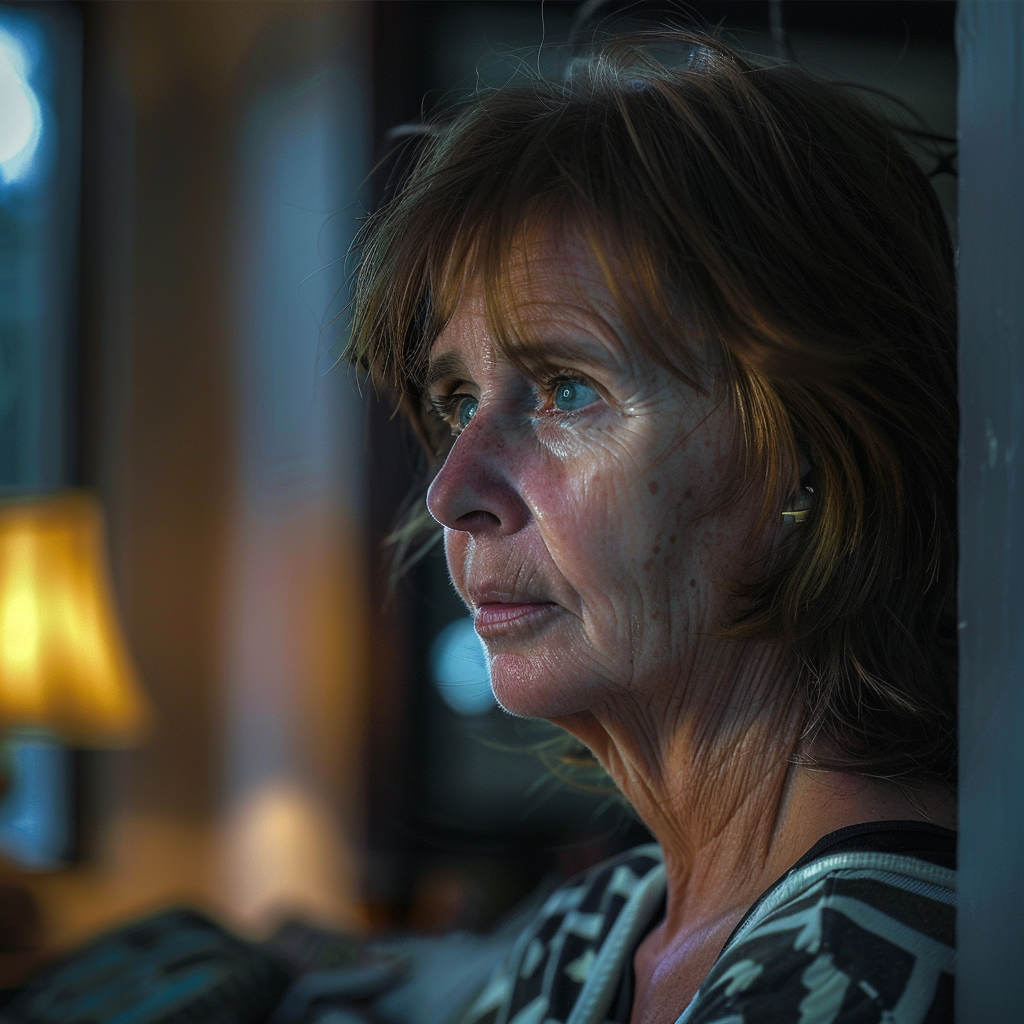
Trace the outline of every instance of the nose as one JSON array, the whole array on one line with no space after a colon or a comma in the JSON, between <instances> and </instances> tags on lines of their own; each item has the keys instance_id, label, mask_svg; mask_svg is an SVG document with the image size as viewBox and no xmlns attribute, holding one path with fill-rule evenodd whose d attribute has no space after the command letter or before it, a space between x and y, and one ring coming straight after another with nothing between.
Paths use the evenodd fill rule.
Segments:
<instances>
[{"instance_id":1,"label":"nose","mask_svg":"<svg viewBox=\"0 0 1024 1024\"><path fill-rule=\"evenodd\" d=\"M427 493L427 507L434 519L447 528L476 535L482 533L513 534L523 527L530 514L516 484L516 471L522 455L516 451L510 435L503 430L500 420L481 408L456 440Z\"/></svg>"}]
</instances>

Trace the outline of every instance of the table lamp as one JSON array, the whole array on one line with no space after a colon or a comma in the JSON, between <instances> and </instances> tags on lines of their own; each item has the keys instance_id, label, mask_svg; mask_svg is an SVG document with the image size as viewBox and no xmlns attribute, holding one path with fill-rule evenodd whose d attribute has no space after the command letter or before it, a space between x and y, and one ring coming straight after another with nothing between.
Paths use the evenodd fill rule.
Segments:
<instances>
[{"instance_id":1,"label":"table lamp","mask_svg":"<svg viewBox=\"0 0 1024 1024\"><path fill-rule=\"evenodd\" d=\"M140 736L148 716L122 635L110 588L101 515L94 499L84 492L70 491L31 499L0 502L0 738L12 731L45 732L74 747L115 747L130 744ZM35 899L21 882L0 872L0 988L20 985L44 955L42 920ZM0 767L0 798L7 787Z\"/></svg>"},{"instance_id":2,"label":"table lamp","mask_svg":"<svg viewBox=\"0 0 1024 1024\"><path fill-rule=\"evenodd\" d=\"M95 500L83 491L67 491L51 495L0 503L0 733L18 727L45 730L75 747L116 747L130 744L139 738L148 715L119 625L109 581L101 515Z\"/></svg>"}]
</instances>

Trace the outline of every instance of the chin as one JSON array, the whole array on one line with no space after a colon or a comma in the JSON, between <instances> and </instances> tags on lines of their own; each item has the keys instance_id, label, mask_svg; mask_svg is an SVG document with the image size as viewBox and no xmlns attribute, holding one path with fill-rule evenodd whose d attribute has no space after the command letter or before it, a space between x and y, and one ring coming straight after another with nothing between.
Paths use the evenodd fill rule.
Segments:
<instances>
[{"instance_id":1,"label":"chin","mask_svg":"<svg viewBox=\"0 0 1024 1024\"><path fill-rule=\"evenodd\" d=\"M560 671L545 662L549 659L516 653L498 653L491 658L490 667L492 688L499 705L507 712L518 717L552 719L572 715L590 709L593 696L589 687L573 680L574 672Z\"/></svg>"}]
</instances>

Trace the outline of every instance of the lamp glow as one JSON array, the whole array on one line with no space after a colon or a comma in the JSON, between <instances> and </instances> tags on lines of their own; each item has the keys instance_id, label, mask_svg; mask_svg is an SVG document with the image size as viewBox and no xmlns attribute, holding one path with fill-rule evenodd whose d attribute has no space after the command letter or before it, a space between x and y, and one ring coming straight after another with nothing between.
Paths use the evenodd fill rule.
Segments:
<instances>
[{"instance_id":1,"label":"lamp glow","mask_svg":"<svg viewBox=\"0 0 1024 1024\"><path fill-rule=\"evenodd\" d=\"M0 177L8 183L24 177L30 168L39 142L42 126L41 106L26 76L27 60L24 48L8 30L0 29Z\"/></svg>"},{"instance_id":2,"label":"lamp glow","mask_svg":"<svg viewBox=\"0 0 1024 1024\"><path fill-rule=\"evenodd\" d=\"M46 728L73 744L85 746L119 746L137 739L147 716L113 606L104 556L102 521L94 501L86 494L71 492L56 496L0 506L0 728L22 726Z\"/></svg>"}]
</instances>

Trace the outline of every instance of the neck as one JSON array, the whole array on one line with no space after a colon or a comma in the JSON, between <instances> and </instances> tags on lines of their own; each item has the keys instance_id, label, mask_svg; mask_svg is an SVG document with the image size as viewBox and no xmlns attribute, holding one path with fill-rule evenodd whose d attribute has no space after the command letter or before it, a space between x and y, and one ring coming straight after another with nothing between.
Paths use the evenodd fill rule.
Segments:
<instances>
[{"instance_id":1,"label":"neck","mask_svg":"<svg viewBox=\"0 0 1024 1024\"><path fill-rule=\"evenodd\" d=\"M839 828L864 822L901 819L926 820L955 828L955 799L942 786L909 788L849 774L817 770L799 762L802 716L794 700L736 700L725 696L716 703L705 702L701 712L687 714L653 700L631 700L556 722L588 745L655 836L664 854L668 884L665 920L647 937L638 953L635 1021L676 1019L668 1010L646 1016L641 1008L666 1000L678 1016L711 966L732 929L753 902L821 837ZM709 690L718 694L792 692L781 675L779 658L769 655L748 665L741 678L719 679Z\"/></svg>"},{"instance_id":2,"label":"neck","mask_svg":"<svg viewBox=\"0 0 1024 1024\"><path fill-rule=\"evenodd\" d=\"M775 852L796 809L793 797L802 795L802 771L794 765L802 724L786 664L777 648L719 644L711 654L705 646L674 685L633 686L620 692L613 702L555 722L586 743L661 844L669 874L669 911L686 920L703 917L720 903L718 893L743 891L759 882L775 861Z\"/></svg>"}]
</instances>

